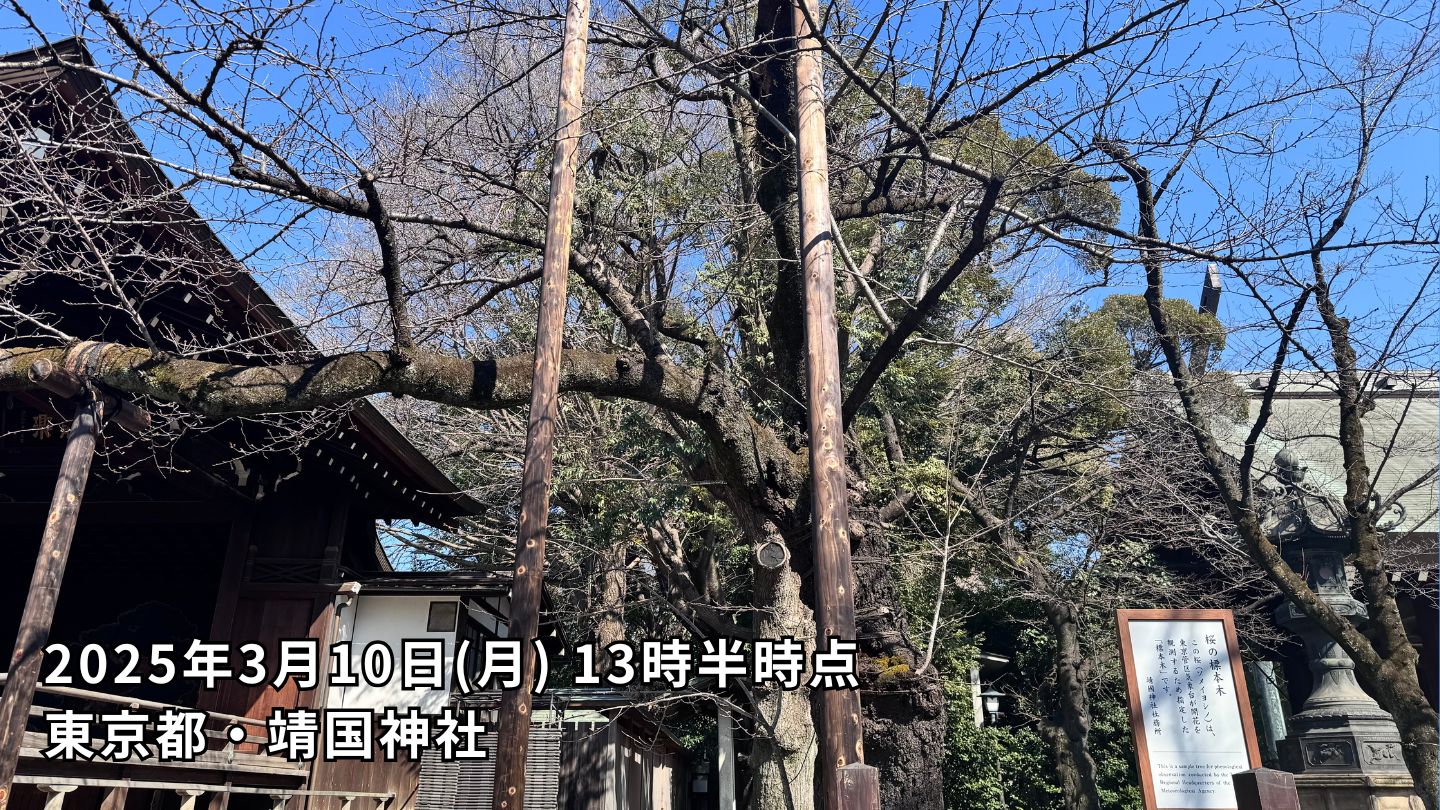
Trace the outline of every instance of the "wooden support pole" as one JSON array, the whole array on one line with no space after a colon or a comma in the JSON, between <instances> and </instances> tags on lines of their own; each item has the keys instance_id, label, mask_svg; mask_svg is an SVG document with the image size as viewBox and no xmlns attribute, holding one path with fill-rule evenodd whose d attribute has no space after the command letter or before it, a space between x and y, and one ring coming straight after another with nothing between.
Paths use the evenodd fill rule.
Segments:
<instances>
[{"instance_id":1,"label":"wooden support pole","mask_svg":"<svg viewBox=\"0 0 1440 810\"><path fill-rule=\"evenodd\" d=\"M180 803L179 810L195 810L198 799L206 790L195 788L176 789L176 792L180 798Z\"/></svg>"},{"instance_id":2,"label":"wooden support pole","mask_svg":"<svg viewBox=\"0 0 1440 810\"><path fill-rule=\"evenodd\" d=\"M853 573L850 546L845 449L836 316L832 233L821 46L809 21L820 22L817 0L796 0L792 10L797 46L795 66L800 250L805 283L809 452L818 643L824 650L832 638L850 641L856 637ZM878 792L865 787L878 782L872 769L864 765L860 693L853 689L820 689L821 717L819 771L827 810L878 810Z\"/></svg>"},{"instance_id":3,"label":"wooden support pole","mask_svg":"<svg viewBox=\"0 0 1440 810\"><path fill-rule=\"evenodd\" d=\"M70 785L38 785L38 790L45 795L44 810L62 810L65 797L70 793L76 790L76 786Z\"/></svg>"},{"instance_id":4,"label":"wooden support pole","mask_svg":"<svg viewBox=\"0 0 1440 810\"><path fill-rule=\"evenodd\" d=\"M106 788L99 810L124 810L128 797L128 787L120 786Z\"/></svg>"},{"instance_id":5,"label":"wooden support pole","mask_svg":"<svg viewBox=\"0 0 1440 810\"><path fill-rule=\"evenodd\" d=\"M553 459L553 437L558 414L558 390L577 166L581 133L581 119L589 24L589 0L568 0L556 118L557 132L552 167L531 398L521 486L521 503L507 637L521 641L521 685L503 693L498 720L494 810L523 810L525 775L531 719L532 690L537 662L532 642L538 635Z\"/></svg>"},{"instance_id":6,"label":"wooden support pole","mask_svg":"<svg viewBox=\"0 0 1440 810\"><path fill-rule=\"evenodd\" d=\"M103 404L94 398L86 398L78 406L66 443L35 566L0 702L0 810L8 805L26 725L41 667L44 648L47 644L76 523L95 450L97 436L104 418Z\"/></svg>"},{"instance_id":7,"label":"wooden support pole","mask_svg":"<svg viewBox=\"0 0 1440 810\"><path fill-rule=\"evenodd\" d=\"M733 716L729 705L722 704L719 708L717 720L717 790L719 802L716 810L736 810L735 749L733 727Z\"/></svg>"},{"instance_id":8,"label":"wooden support pole","mask_svg":"<svg viewBox=\"0 0 1440 810\"><path fill-rule=\"evenodd\" d=\"M842 808L870 808L878 810L880 805L879 794L879 769L860 763L853 763L837 768L838 791Z\"/></svg>"}]
</instances>

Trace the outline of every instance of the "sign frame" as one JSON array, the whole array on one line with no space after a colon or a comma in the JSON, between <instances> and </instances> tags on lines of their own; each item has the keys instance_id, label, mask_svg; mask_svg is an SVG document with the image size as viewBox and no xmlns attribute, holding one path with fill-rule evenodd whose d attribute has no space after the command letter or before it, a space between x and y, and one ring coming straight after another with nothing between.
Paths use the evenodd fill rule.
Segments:
<instances>
[{"instance_id":1,"label":"sign frame","mask_svg":"<svg viewBox=\"0 0 1440 810\"><path fill-rule=\"evenodd\" d=\"M1143 706L1129 627L1133 621L1218 621L1222 624L1234 687L1234 694L1251 769L1263 767L1232 612L1226 609L1118 609L1115 615L1121 650L1131 730L1136 750L1137 763L1145 810L1196 810L1188 807L1159 807L1157 802L1145 728Z\"/></svg>"}]
</instances>

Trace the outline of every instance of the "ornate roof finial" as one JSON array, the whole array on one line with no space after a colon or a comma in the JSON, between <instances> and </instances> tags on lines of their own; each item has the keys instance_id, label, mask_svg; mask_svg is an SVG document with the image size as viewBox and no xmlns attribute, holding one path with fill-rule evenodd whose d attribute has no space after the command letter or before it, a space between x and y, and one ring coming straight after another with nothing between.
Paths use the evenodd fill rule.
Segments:
<instances>
[{"instance_id":1,"label":"ornate roof finial","mask_svg":"<svg viewBox=\"0 0 1440 810\"><path fill-rule=\"evenodd\" d=\"M1274 458L1274 465L1277 478L1283 483L1290 485L1297 485L1303 482L1308 471L1309 464L1296 452L1287 446L1278 452Z\"/></svg>"}]
</instances>

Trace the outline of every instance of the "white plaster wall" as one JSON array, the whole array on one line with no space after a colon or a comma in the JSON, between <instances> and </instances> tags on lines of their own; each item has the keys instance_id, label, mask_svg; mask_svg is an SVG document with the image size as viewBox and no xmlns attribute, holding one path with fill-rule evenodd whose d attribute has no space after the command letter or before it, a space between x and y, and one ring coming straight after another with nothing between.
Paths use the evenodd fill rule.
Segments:
<instances>
[{"instance_id":1,"label":"white plaster wall","mask_svg":"<svg viewBox=\"0 0 1440 810\"><path fill-rule=\"evenodd\" d=\"M430 632L426 630L430 604L439 601L459 602L453 598L439 598L423 595L366 595L362 592L341 615L338 640L350 641L350 659L352 670L358 674L362 672L363 654L367 644L378 641L388 644L394 656L395 669L389 682L378 686L368 685L362 676L358 686L331 687L329 706L340 708L377 710L391 705L403 711L413 706L427 713L438 712L446 705L453 676L453 661L456 650L456 631ZM443 681L445 689L401 689L402 639L438 639L444 642ZM461 606L459 616L463 622L465 613Z\"/></svg>"}]
</instances>

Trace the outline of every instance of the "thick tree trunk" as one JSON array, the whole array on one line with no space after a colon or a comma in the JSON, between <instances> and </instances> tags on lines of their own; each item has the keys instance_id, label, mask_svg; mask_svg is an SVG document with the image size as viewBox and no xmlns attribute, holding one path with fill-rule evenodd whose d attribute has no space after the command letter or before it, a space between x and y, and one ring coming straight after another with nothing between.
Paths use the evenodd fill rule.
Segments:
<instances>
[{"instance_id":1,"label":"thick tree trunk","mask_svg":"<svg viewBox=\"0 0 1440 810\"><path fill-rule=\"evenodd\" d=\"M1368 601L1369 619L1366 635L1382 657L1377 669L1357 663L1357 668L1379 704L1391 713L1401 734L1404 760L1427 810L1436 810L1440 786L1440 776L1437 772L1437 713L1426 698L1416 666L1419 655L1410 640L1397 604L1387 570L1379 559L1380 540L1375 536L1364 546L1368 552L1356 555L1355 564L1360 573ZM1364 530L1374 532L1373 526L1364 526Z\"/></svg>"},{"instance_id":2,"label":"thick tree trunk","mask_svg":"<svg viewBox=\"0 0 1440 810\"><path fill-rule=\"evenodd\" d=\"M775 398L775 406L783 420L800 431L805 423L804 356L805 352L804 285L799 259L797 189L794 147L776 122L794 122L793 61L795 42L790 0L759 0L756 8L755 39L751 52L754 66L750 76L750 91L770 115L757 116L755 134L756 202L769 222L773 248L774 291L766 310L768 346L774 365L772 382L784 395Z\"/></svg>"},{"instance_id":3,"label":"thick tree trunk","mask_svg":"<svg viewBox=\"0 0 1440 810\"><path fill-rule=\"evenodd\" d=\"M882 528L872 520L852 525L856 574L857 640L860 646L866 763L880 769L881 805L886 810L926 810L943 807L943 767L946 731L943 685L933 667L922 673L916 672L924 656L910 644L907 620L895 584L892 551ZM856 510L857 516L873 518L860 510Z\"/></svg>"},{"instance_id":4,"label":"thick tree trunk","mask_svg":"<svg viewBox=\"0 0 1440 810\"><path fill-rule=\"evenodd\" d=\"M1081 780L1071 745L1062 725L1047 721L1042 721L1039 728L1041 736L1051 750L1051 755L1055 770L1055 781L1060 787L1066 810L1073 810L1075 797L1083 795Z\"/></svg>"},{"instance_id":5,"label":"thick tree trunk","mask_svg":"<svg viewBox=\"0 0 1440 810\"><path fill-rule=\"evenodd\" d=\"M851 552L871 557L868 574L857 570L856 609L861 658L871 663L862 666L865 762L880 768L882 806L888 809L942 807L941 771L945 733L943 691L935 672L915 675L918 657L906 638L903 608L890 580L888 546L877 529L874 540L883 546L866 550L863 538ZM803 304L803 280L797 260L795 150L774 121L794 121L794 82L790 75L794 30L791 4L782 0L759 0L756 10L750 89L770 115L758 115L755 120L756 202L769 221L775 254L775 289L768 311L769 346L775 365L775 384L790 396L779 398L777 409L783 419L798 429L803 422L801 374L804 351L803 319L796 317ZM795 557L810 559L808 543L800 543ZM764 604L759 574L757 578L756 605ZM758 637L774 637L762 627ZM857 569L867 567L856 559Z\"/></svg>"},{"instance_id":6,"label":"thick tree trunk","mask_svg":"<svg viewBox=\"0 0 1440 810\"><path fill-rule=\"evenodd\" d=\"M623 539L599 550L594 561L594 600L592 606L592 615L595 622L595 642L600 651L597 658L597 667L602 674L607 673L613 665L612 657L604 651L608 645L625 640L625 625L624 618L627 587L626 550L628 545Z\"/></svg>"},{"instance_id":7,"label":"thick tree trunk","mask_svg":"<svg viewBox=\"0 0 1440 810\"><path fill-rule=\"evenodd\" d=\"M890 669L867 669L862 678L864 726L866 763L880 770L881 806L885 810L930 810L943 807L943 768L945 749L945 722L943 688L933 669L921 676L904 670L909 664L901 663Z\"/></svg>"},{"instance_id":8,"label":"thick tree trunk","mask_svg":"<svg viewBox=\"0 0 1440 810\"><path fill-rule=\"evenodd\" d=\"M1405 759L1418 793L1428 810L1435 810L1437 806L1437 793L1440 789L1440 775L1437 771L1437 731L1433 709L1429 714L1429 720L1417 719L1412 715L1396 718L1406 755ZM1419 695L1419 701L1424 702L1424 695Z\"/></svg>"},{"instance_id":9,"label":"thick tree trunk","mask_svg":"<svg viewBox=\"0 0 1440 810\"><path fill-rule=\"evenodd\" d=\"M750 805L753 810L813 810L816 779L815 763L818 744L810 707L810 691L802 682L801 688L787 691L771 685L755 688L755 709L761 723L752 730L751 765L753 780ZM792 561L775 570L754 565L754 598L757 638L770 639L789 637L804 641L808 658L815 636L814 614L801 597L801 577L794 571ZM776 540L782 539L777 531L769 535Z\"/></svg>"},{"instance_id":10,"label":"thick tree trunk","mask_svg":"<svg viewBox=\"0 0 1440 810\"><path fill-rule=\"evenodd\" d=\"M1095 763L1088 749L1088 737L1091 725L1090 719L1084 655L1074 609L1066 604L1051 604L1046 607L1047 621L1055 639L1055 658L1057 689L1060 713L1059 733L1063 740L1063 757L1056 756L1067 807L1071 810L1098 810L1101 805L1098 788Z\"/></svg>"},{"instance_id":11,"label":"thick tree trunk","mask_svg":"<svg viewBox=\"0 0 1440 810\"><path fill-rule=\"evenodd\" d=\"M1416 670L1413 664L1396 672L1387 667L1373 684L1378 702L1391 713L1400 732L1405 760L1415 785L1416 791L1425 803L1427 810L1435 810L1440 789L1440 777L1437 773L1437 713L1430 705L1420 684Z\"/></svg>"}]
</instances>

